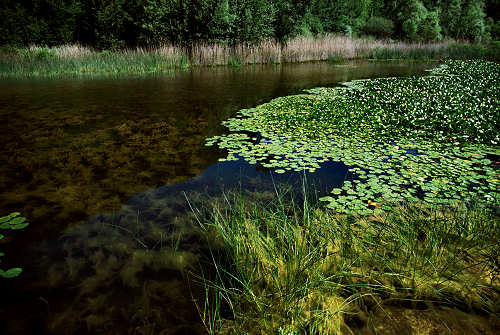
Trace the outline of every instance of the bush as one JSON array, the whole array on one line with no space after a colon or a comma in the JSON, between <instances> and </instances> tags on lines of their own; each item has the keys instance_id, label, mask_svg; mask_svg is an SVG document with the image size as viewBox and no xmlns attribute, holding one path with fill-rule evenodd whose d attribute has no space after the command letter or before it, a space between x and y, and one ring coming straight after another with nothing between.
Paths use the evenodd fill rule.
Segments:
<instances>
[{"instance_id":1,"label":"bush","mask_svg":"<svg viewBox=\"0 0 500 335\"><path fill-rule=\"evenodd\" d=\"M490 43L489 43L486 48L486 57L488 60L499 61L500 61L500 41L494 41Z\"/></svg>"},{"instance_id":2,"label":"bush","mask_svg":"<svg viewBox=\"0 0 500 335\"><path fill-rule=\"evenodd\" d=\"M441 33L441 28L439 24L439 16L437 11L432 11L427 13L427 17L423 20L419 26L419 35L423 40L428 41L437 41L442 38Z\"/></svg>"},{"instance_id":3,"label":"bush","mask_svg":"<svg viewBox=\"0 0 500 335\"><path fill-rule=\"evenodd\" d=\"M496 22L490 26L490 30L491 38L494 40L500 40L500 21L498 21Z\"/></svg>"},{"instance_id":4,"label":"bush","mask_svg":"<svg viewBox=\"0 0 500 335\"><path fill-rule=\"evenodd\" d=\"M487 50L485 46L478 44L451 44L448 49L448 53L450 58L457 59L482 59L486 58Z\"/></svg>"},{"instance_id":5,"label":"bush","mask_svg":"<svg viewBox=\"0 0 500 335\"><path fill-rule=\"evenodd\" d=\"M394 32L394 24L392 20L376 16L372 16L366 23L362 29L363 32L368 35L372 35L378 37L387 37L391 36Z\"/></svg>"}]
</instances>

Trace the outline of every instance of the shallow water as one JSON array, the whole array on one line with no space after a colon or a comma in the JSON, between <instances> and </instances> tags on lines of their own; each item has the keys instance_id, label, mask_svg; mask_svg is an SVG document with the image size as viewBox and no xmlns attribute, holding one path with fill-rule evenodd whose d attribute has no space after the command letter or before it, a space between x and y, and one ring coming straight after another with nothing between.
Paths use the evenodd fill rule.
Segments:
<instances>
[{"instance_id":1,"label":"shallow water","mask_svg":"<svg viewBox=\"0 0 500 335\"><path fill-rule=\"evenodd\" d=\"M205 138L222 133L221 121L235 115L239 109L252 107L276 97L298 93L305 89L321 86L333 86L348 80L377 77L422 74L434 64L395 62L353 62L342 64L316 63L266 66L198 68L189 71L147 76L83 77L5 80L0 81L0 216L18 210L32 222L28 228L7 235L0 243L0 250L6 253L1 268L22 266L25 272L17 279L1 280L0 333L89 333L186 334L201 332L202 327L193 300L200 296L187 273L200 268L204 249L195 228L198 218L193 213L208 200L222 197L234 191L264 198L273 196L275 184L300 185L302 175L290 173L278 176L260 167L238 162L216 163L225 153L203 145ZM324 192L343 181L347 168L343 164L326 162L320 170L306 176L308 181Z\"/></svg>"}]
</instances>

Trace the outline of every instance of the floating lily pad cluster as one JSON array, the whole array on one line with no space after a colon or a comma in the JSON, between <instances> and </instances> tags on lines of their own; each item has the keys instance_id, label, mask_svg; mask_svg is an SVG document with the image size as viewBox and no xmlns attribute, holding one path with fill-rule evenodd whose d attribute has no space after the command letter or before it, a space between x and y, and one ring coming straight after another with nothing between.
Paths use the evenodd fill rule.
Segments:
<instances>
[{"instance_id":1,"label":"floating lily pad cluster","mask_svg":"<svg viewBox=\"0 0 500 335\"><path fill-rule=\"evenodd\" d=\"M0 217L0 230L19 230L24 228L28 226L29 224L24 217L20 217L20 212L15 212L6 216ZM12 268L8 270L4 270L0 269L0 277L7 278L12 278L17 276L21 274L23 268ZM4 235L0 234L0 240L4 239ZM3 257L5 254L2 252L0 252L0 257Z\"/></svg>"},{"instance_id":2,"label":"floating lily pad cluster","mask_svg":"<svg viewBox=\"0 0 500 335\"><path fill-rule=\"evenodd\" d=\"M241 157L251 163L274 169L278 174L289 170L300 171L304 170L315 171L323 161L342 161L351 168L342 187L333 189L331 195L322 199L329 202L328 206L342 212L370 213L386 200L395 201L406 200L423 201L429 204L444 204L462 200L475 200L498 204L500 200L500 174L498 169L500 150L500 64L482 61L450 61L430 72L431 76L421 77L385 78L350 82L340 88L319 88L310 90L305 94L278 98L256 108L243 110L235 117L224 122L232 133L208 138L206 145L217 145L229 152L224 160L234 160Z\"/></svg>"}]
</instances>

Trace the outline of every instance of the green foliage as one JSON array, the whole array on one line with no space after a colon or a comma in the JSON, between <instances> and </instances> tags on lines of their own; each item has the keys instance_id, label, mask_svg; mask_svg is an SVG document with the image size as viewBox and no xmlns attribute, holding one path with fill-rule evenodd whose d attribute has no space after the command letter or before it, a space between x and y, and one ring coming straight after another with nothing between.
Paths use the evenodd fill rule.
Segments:
<instances>
[{"instance_id":1,"label":"green foliage","mask_svg":"<svg viewBox=\"0 0 500 335\"><path fill-rule=\"evenodd\" d=\"M425 41L436 41L441 39L441 29L439 21L439 13L437 10L431 11L427 9L421 1L417 0L407 0L401 9L402 9L398 14L398 18L402 23L402 32L404 38L414 41L424 40Z\"/></svg>"},{"instance_id":2,"label":"green foliage","mask_svg":"<svg viewBox=\"0 0 500 335\"><path fill-rule=\"evenodd\" d=\"M372 35L378 37L388 37L392 35L394 31L394 24L392 20L376 16L372 16L366 23L363 27L363 31L365 34Z\"/></svg>"},{"instance_id":3,"label":"green foliage","mask_svg":"<svg viewBox=\"0 0 500 335\"><path fill-rule=\"evenodd\" d=\"M486 58L487 59L498 61L500 61L500 41L492 41L487 45Z\"/></svg>"},{"instance_id":4,"label":"green foliage","mask_svg":"<svg viewBox=\"0 0 500 335\"><path fill-rule=\"evenodd\" d=\"M271 3L273 4L275 11L275 16L273 21L274 35L280 41L285 42L292 37L298 35L303 24L304 17L308 10L308 1L292 0L272 0Z\"/></svg>"},{"instance_id":5,"label":"green foliage","mask_svg":"<svg viewBox=\"0 0 500 335\"><path fill-rule=\"evenodd\" d=\"M19 45L36 44L53 45L73 42L78 29L77 24L77 19L80 14L80 3L76 1L52 0L41 0L31 1L29 5L20 3L18 1L6 0L0 6L0 18L2 22L0 24L0 44L6 43Z\"/></svg>"},{"instance_id":6,"label":"green foliage","mask_svg":"<svg viewBox=\"0 0 500 335\"><path fill-rule=\"evenodd\" d=\"M257 42L272 37L273 33L272 24L275 12L275 9L272 3L266 0L230 0L229 17L233 19L229 23L228 36L230 41L234 43L241 42Z\"/></svg>"},{"instance_id":7,"label":"green foliage","mask_svg":"<svg viewBox=\"0 0 500 335\"><path fill-rule=\"evenodd\" d=\"M489 39L494 40L500 40L500 21L495 22L490 16L486 21L486 35L487 33Z\"/></svg>"},{"instance_id":8,"label":"green foliage","mask_svg":"<svg viewBox=\"0 0 500 335\"><path fill-rule=\"evenodd\" d=\"M92 52L88 49L84 49L87 53L66 57L61 57L57 55L54 49L41 48L21 49L13 55L5 56L0 62L0 76L32 76L71 75L105 74L134 73L165 72L174 69L182 69L189 66L188 58L181 48L172 49L171 53L167 55L162 54L161 51L153 51L148 53L128 51L129 52L104 50L100 52Z\"/></svg>"},{"instance_id":9,"label":"green foliage","mask_svg":"<svg viewBox=\"0 0 500 335\"><path fill-rule=\"evenodd\" d=\"M19 230L24 228L28 226L29 224L24 217L20 217L20 212L15 212L0 218L0 229L5 230ZM0 269L0 277L7 278L12 278L17 276L21 274L22 270L21 268L12 268L7 271ZM0 240L5 237L0 233ZM4 256L4 253L0 253L0 257Z\"/></svg>"},{"instance_id":10,"label":"green foliage","mask_svg":"<svg viewBox=\"0 0 500 335\"><path fill-rule=\"evenodd\" d=\"M38 48L36 49L24 49L22 52L22 56L23 56L30 59L39 60L44 60L54 58L56 57L56 53L53 49L45 48Z\"/></svg>"},{"instance_id":11,"label":"green foliage","mask_svg":"<svg viewBox=\"0 0 500 335\"><path fill-rule=\"evenodd\" d=\"M437 41L442 38L441 31L442 29L439 23L439 16L437 10L428 12L426 17L420 25L419 28L419 35L423 40L428 41Z\"/></svg>"},{"instance_id":12,"label":"green foliage","mask_svg":"<svg viewBox=\"0 0 500 335\"><path fill-rule=\"evenodd\" d=\"M447 57L455 59L485 59L489 60L496 61L500 60L500 41L494 41L487 44L452 44L448 46Z\"/></svg>"},{"instance_id":13,"label":"green foliage","mask_svg":"<svg viewBox=\"0 0 500 335\"><path fill-rule=\"evenodd\" d=\"M441 11L441 20L444 32L448 36L454 38L458 38L460 31L460 27L462 12L462 8L463 0L449 0L445 1Z\"/></svg>"},{"instance_id":14,"label":"green foliage","mask_svg":"<svg viewBox=\"0 0 500 335\"><path fill-rule=\"evenodd\" d=\"M485 32L485 24L484 19L485 15L483 9L483 2L476 0L469 0L466 5L460 22L460 37L473 40L477 42L481 42L484 38Z\"/></svg>"},{"instance_id":15,"label":"green foliage","mask_svg":"<svg viewBox=\"0 0 500 335\"><path fill-rule=\"evenodd\" d=\"M26 9L16 2L5 1L0 7L0 45L6 44L17 45L21 45L26 43L27 32L26 28L27 22L26 23L27 14Z\"/></svg>"},{"instance_id":16,"label":"green foliage","mask_svg":"<svg viewBox=\"0 0 500 335\"><path fill-rule=\"evenodd\" d=\"M485 46L478 44L451 44L448 48L448 53L450 58L459 59L479 59L487 57L487 50L488 50Z\"/></svg>"},{"instance_id":17,"label":"green foliage","mask_svg":"<svg viewBox=\"0 0 500 335\"><path fill-rule=\"evenodd\" d=\"M242 42L253 43L272 38L284 42L297 35L307 36L316 34L335 33L355 36L360 33L383 37L400 37L414 41L434 41L444 37L482 41L487 40L491 30L496 32L494 22L486 22L484 0L451 0L433 1L411 0L392 1L386 0L271 0L98 0L39 0L28 2L5 0L0 5L0 44L23 45L35 44L48 46L77 42L92 45L101 48L116 49L133 46L153 46L170 43L191 47L195 41L220 42L230 44ZM490 0L487 9L496 8Z\"/></svg>"}]
</instances>

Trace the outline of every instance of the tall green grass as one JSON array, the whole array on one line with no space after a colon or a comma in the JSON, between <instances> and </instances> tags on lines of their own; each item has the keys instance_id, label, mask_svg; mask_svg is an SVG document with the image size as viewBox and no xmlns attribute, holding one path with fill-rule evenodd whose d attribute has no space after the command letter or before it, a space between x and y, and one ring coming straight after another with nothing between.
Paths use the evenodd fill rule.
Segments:
<instances>
[{"instance_id":1,"label":"tall green grass","mask_svg":"<svg viewBox=\"0 0 500 335\"><path fill-rule=\"evenodd\" d=\"M31 76L71 74L118 73L122 72L129 73L160 72L177 68L184 68L188 66L187 58L184 54L174 55L165 55L160 52L143 52L137 51L131 52L88 52L81 54L61 56L52 49L44 48L21 50L16 54L4 54L0 59L0 76Z\"/></svg>"},{"instance_id":2,"label":"tall green grass","mask_svg":"<svg viewBox=\"0 0 500 335\"><path fill-rule=\"evenodd\" d=\"M394 210L383 215L364 218L334 214L306 199L300 202L279 194L273 201L256 202L239 195L215 204L202 222L211 248L206 260L215 267L213 276L202 276L208 299L197 306L210 334L328 334L350 333L350 318L362 310L369 311L372 307L404 302L408 304L432 303L482 311L499 315L499 257L500 219L487 209L464 205L436 208L427 208L415 203L402 204Z\"/></svg>"}]
</instances>

